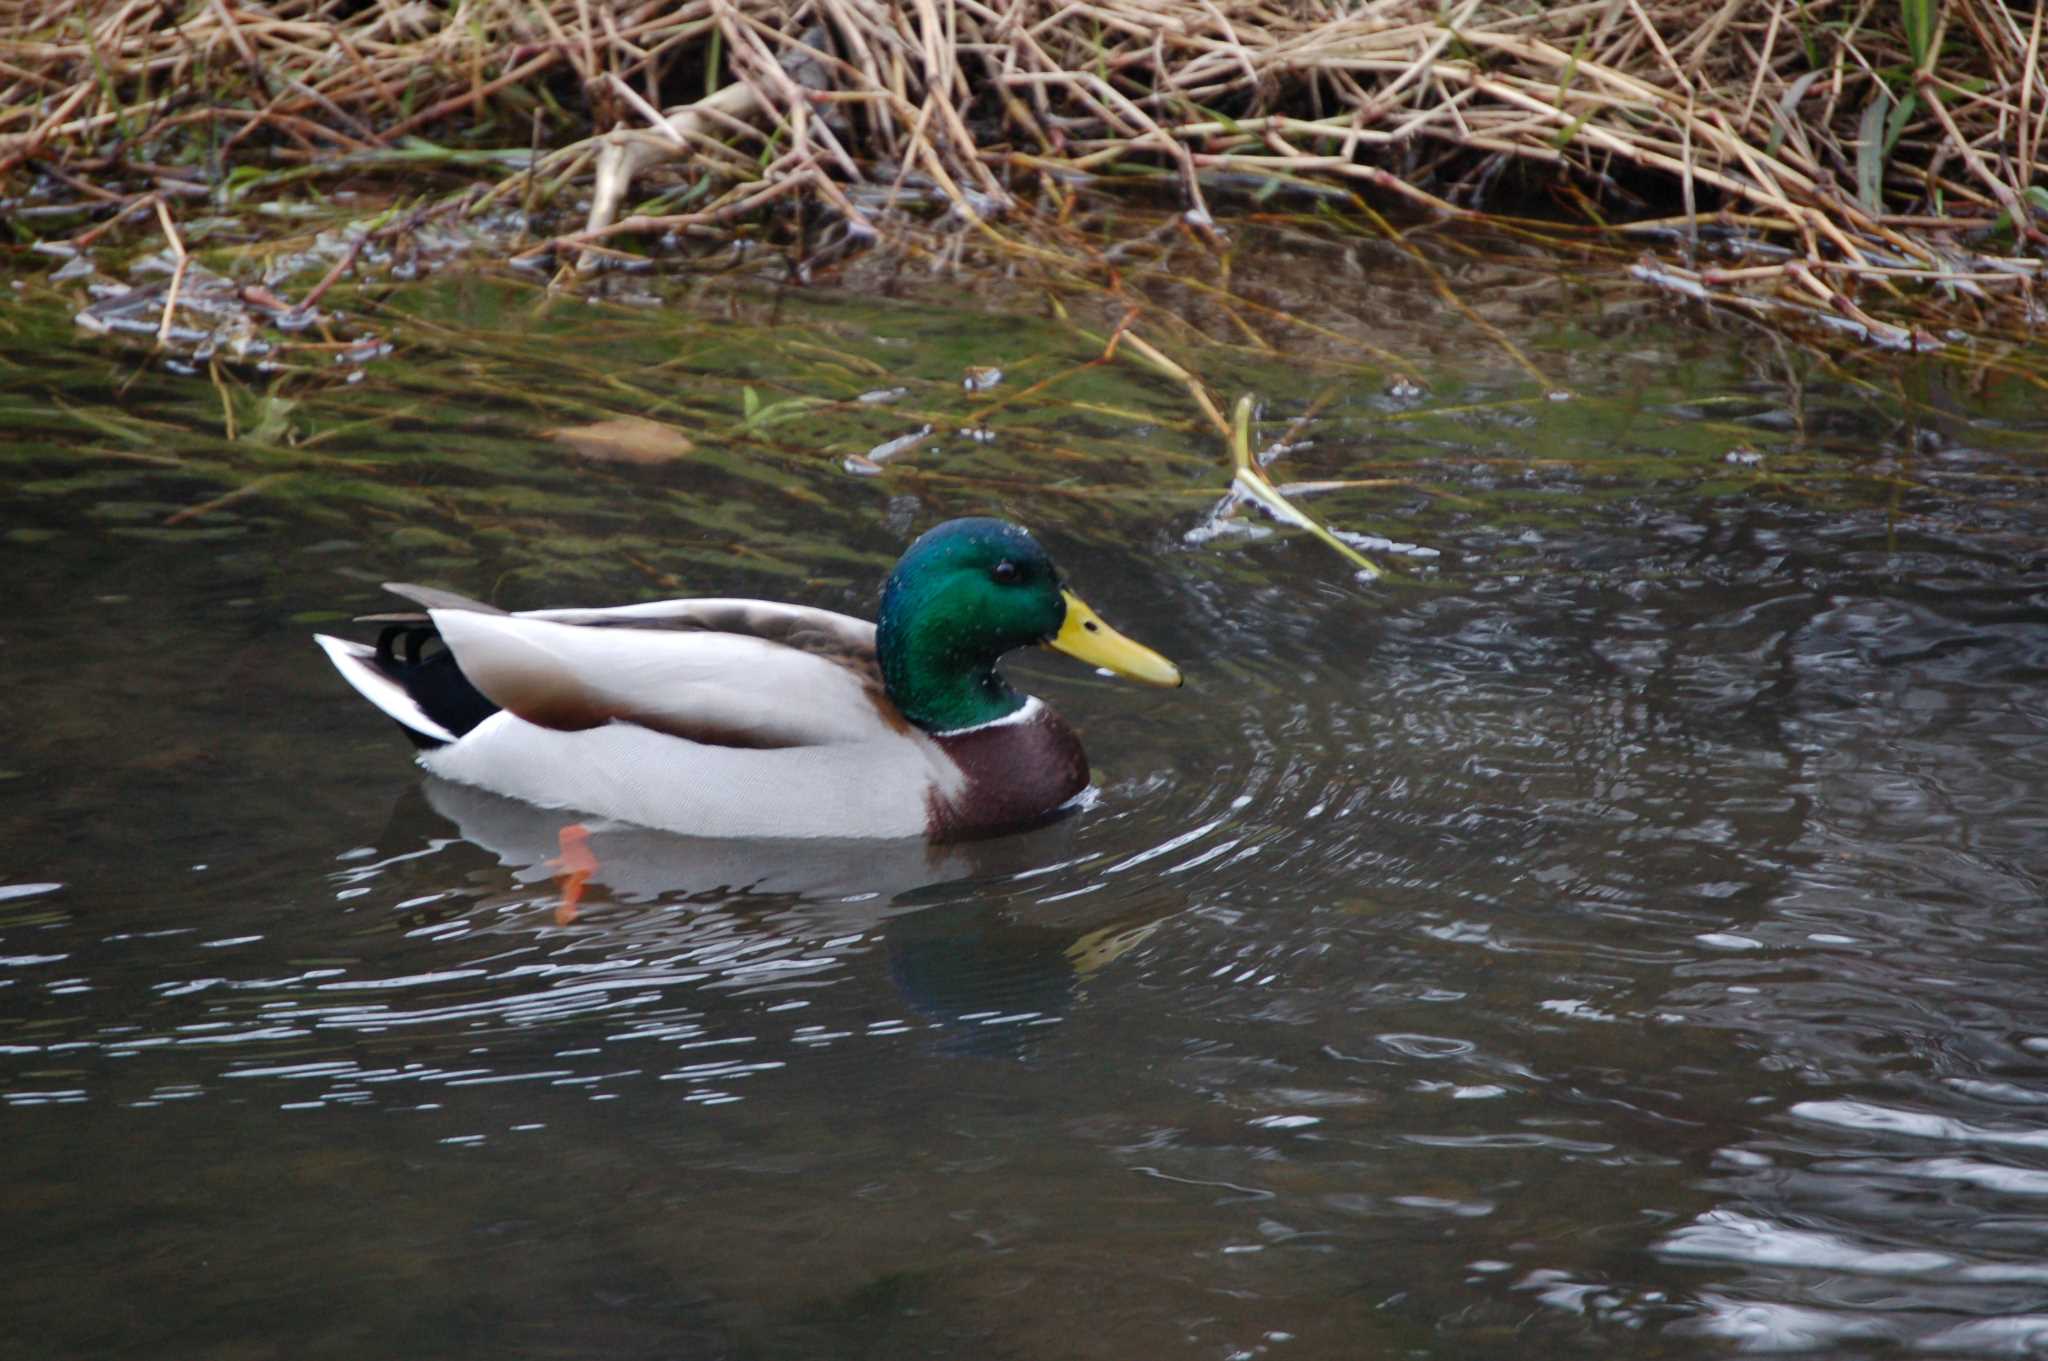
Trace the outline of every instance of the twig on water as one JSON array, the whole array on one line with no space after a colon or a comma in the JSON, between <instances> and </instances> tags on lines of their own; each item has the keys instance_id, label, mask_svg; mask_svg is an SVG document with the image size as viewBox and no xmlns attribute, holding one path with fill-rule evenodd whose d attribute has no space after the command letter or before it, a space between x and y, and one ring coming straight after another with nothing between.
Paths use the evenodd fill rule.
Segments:
<instances>
[{"instance_id":1,"label":"twig on water","mask_svg":"<svg viewBox=\"0 0 2048 1361\"><path fill-rule=\"evenodd\" d=\"M287 472L260 476L220 496L184 508L169 515L161 522L164 527L173 527L205 516L259 494L293 475Z\"/></svg>"},{"instance_id":2,"label":"twig on water","mask_svg":"<svg viewBox=\"0 0 2048 1361\"><path fill-rule=\"evenodd\" d=\"M164 300L162 316L156 339L159 349L168 346L180 293L189 264L190 257L172 220L165 199L160 194L155 197L155 207L159 222L175 257L174 269Z\"/></svg>"}]
</instances>

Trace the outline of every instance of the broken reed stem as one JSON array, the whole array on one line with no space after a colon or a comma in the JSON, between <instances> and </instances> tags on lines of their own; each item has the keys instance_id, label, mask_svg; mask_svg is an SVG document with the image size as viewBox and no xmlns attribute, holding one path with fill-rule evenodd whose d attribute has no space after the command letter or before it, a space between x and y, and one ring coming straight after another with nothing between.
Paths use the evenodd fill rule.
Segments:
<instances>
[{"instance_id":1,"label":"broken reed stem","mask_svg":"<svg viewBox=\"0 0 2048 1361\"><path fill-rule=\"evenodd\" d=\"M1233 467L1232 494L1261 507L1278 520L1308 531L1347 560L1368 579L1376 580L1385 576L1385 571L1338 536L1319 520L1300 509L1275 486L1260 465L1251 448L1250 429L1253 401L1250 396L1240 396L1226 432Z\"/></svg>"},{"instance_id":2,"label":"broken reed stem","mask_svg":"<svg viewBox=\"0 0 2048 1361\"><path fill-rule=\"evenodd\" d=\"M1104 359L1114 357L1120 343L1137 353L1143 361L1158 372L1182 384L1215 430L1228 440L1232 429L1204 384L1185 368L1129 329L1134 317L1127 316L1105 345Z\"/></svg>"},{"instance_id":3,"label":"broken reed stem","mask_svg":"<svg viewBox=\"0 0 2048 1361\"><path fill-rule=\"evenodd\" d=\"M190 259L180 235L177 231L162 194L157 194L154 205L161 228L174 254L175 263L171 280L166 292L161 320L156 338L156 344L160 349L168 346L181 290Z\"/></svg>"}]
</instances>

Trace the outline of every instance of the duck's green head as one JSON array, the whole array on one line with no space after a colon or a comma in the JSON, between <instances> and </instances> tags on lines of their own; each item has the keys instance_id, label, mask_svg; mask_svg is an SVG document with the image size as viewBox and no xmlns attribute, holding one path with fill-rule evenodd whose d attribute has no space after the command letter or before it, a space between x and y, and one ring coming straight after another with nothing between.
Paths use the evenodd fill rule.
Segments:
<instances>
[{"instance_id":1,"label":"duck's green head","mask_svg":"<svg viewBox=\"0 0 2048 1361\"><path fill-rule=\"evenodd\" d=\"M1026 701L993 670L998 658L1017 647L1044 644L1147 684L1180 685L1179 671L1163 657L1115 632L1069 590L1045 550L1022 527L994 518L967 518L945 522L924 534L905 552L883 587L877 637L878 654L888 692L909 720L929 732L944 733L992 721L1015 711Z\"/></svg>"}]
</instances>

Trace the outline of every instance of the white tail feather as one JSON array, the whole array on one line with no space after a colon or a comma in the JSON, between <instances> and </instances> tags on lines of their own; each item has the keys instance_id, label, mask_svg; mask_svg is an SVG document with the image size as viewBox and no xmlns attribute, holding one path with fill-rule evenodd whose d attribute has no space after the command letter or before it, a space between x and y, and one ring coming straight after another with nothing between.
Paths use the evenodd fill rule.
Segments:
<instances>
[{"instance_id":1,"label":"white tail feather","mask_svg":"<svg viewBox=\"0 0 2048 1361\"><path fill-rule=\"evenodd\" d=\"M367 700L388 716L410 730L436 741L452 744L458 740L457 736L427 714L402 687L374 666L375 650L367 645L317 633L314 638L346 681Z\"/></svg>"}]
</instances>

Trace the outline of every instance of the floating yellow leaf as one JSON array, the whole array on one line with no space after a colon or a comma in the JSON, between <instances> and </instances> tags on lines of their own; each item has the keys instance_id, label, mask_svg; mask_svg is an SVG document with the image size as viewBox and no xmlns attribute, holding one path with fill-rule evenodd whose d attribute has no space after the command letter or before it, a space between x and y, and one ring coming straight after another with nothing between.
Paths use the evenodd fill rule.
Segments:
<instances>
[{"instance_id":1,"label":"floating yellow leaf","mask_svg":"<svg viewBox=\"0 0 2048 1361\"><path fill-rule=\"evenodd\" d=\"M584 425L543 430L542 435L565 445L581 457L597 461L643 465L656 465L681 458L693 451L693 443L678 430L665 424L637 416L622 416Z\"/></svg>"}]
</instances>

